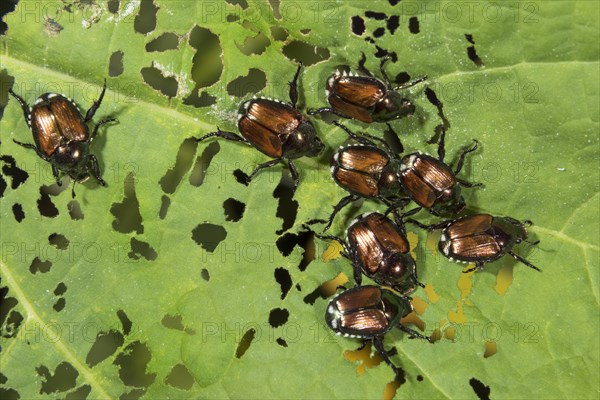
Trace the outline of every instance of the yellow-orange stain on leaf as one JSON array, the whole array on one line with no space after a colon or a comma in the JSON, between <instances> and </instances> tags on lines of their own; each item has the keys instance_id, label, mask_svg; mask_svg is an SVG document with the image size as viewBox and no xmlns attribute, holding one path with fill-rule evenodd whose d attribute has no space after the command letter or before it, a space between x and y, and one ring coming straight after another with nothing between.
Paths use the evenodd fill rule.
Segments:
<instances>
[{"instance_id":1,"label":"yellow-orange stain on leaf","mask_svg":"<svg viewBox=\"0 0 600 400\"><path fill-rule=\"evenodd\" d=\"M419 240L419 239L418 235L413 232L408 232L407 234L407 238L409 243L411 255L416 259L417 258L415 250L417 247Z\"/></svg>"},{"instance_id":2,"label":"yellow-orange stain on leaf","mask_svg":"<svg viewBox=\"0 0 600 400\"><path fill-rule=\"evenodd\" d=\"M449 321L453 323L462 324L466 323L466 318L464 314L463 305L463 303L459 300L456 302L457 306L457 310L455 311L449 311L448 313L448 317Z\"/></svg>"},{"instance_id":3,"label":"yellow-orange stain on leaf","mask_svg":"<svg viewBox=\"0 0 600 400\"><path fill-rule=\"evenodd\" d=\"M434 304L438 302L440 298L440 297L435 290L431 284L426 284L426 285L424 289L426 295L429 301Z\"/></svg>"},{"instance_id":4,"label":"yellow-orange stain on leaf","mask_svg":"<svg viewBox=\"0 0 600 400\"><path fill-rule=\"evenodd\" d=\"M372 368L378 365L383 361L378 353L371 354L371 344L367 344L363 349L357 350L348 350L344 352L344 357L349 361L354 363L359 362L356 367L358 375L364 375L366 368Z\"/></svg>"},{"instance_id":5,"label":"yellow-orange stain on leaf","mask_svg":"<svg viewBox=\"0 0 600 400\"><path fill-rule=\"evenodd\" d=\"M426 249L430 250L432 254L437 254L438 250L438 245L439 239L441 235L441 231L431 231L433 232L428 232L426 242Z\"/></svg>"},{"instance_id":6,"label":"yellow-orange stain on leaf","mask_svg":"<svg viewBox=\"0 0 600 400\"><path fill-rule=\"evenodd\" d=\"M419 316L414 311L412 312L401 319L400 322L404 325L414 324L416 326L422 331L426 330L425 329L425 322L419 318Z\"/></svg>"},{"instance_id":7,"label":"yellow-orange stain on leaf","mask_svg":"<svg viewBox=\"0 0 600 400\"><path fill-rule=\"evenodd\" d=\"M505 263L501 268L498 273L496 280L496 284L495 289L497 293L501 295L505 295L508 289L513 281L513 267L511 264Z\"/></svg>"},{"instance_id":8,"label":"yellow-orange stain on leaf","mask_svg":"<svg viewBox=\"0 0 600 400\"><path fill-rule=\"evenodd\" d=\"M473 271L466 273L462 273L458 281L457 285L461 292L461 299L465 299L470 295L473 284L472 279L473 275L475 271ZM468 267L472 267L471 263Z\"/></svg>"},{"instance_id":9,"label":"yellow-orange stain on leaf","mask_svg":"<svg viewBox=\"0 0 600 400\"><path fill-rule=\"evenodd\" d=\"M447 339L452 341L455 339L456 335L456 328L455 328L451 326L445 330L444 334L446 338Z\"/></svg>"},{"instance_id":10,"label":"yellow-orange stain on leaf","mask_svg":"<svg viewBox=\"0 0 600 400\"><path fill-rule=\"evenodd\" d=\"M336 292L338 287L343 285L348 282L348 277L342 272L336 277L332 279L325 282L319 286L319 291L323 296L327 297L331 296Z\"/></svg>"},{"instance_id":11,"label":"yellow-orange stain on leaf","mask_svg":"<svg viewBox=\"0 0 600 400\"><path fill-rule=\"evenodd\" d=\"M496 342L492 341L486 341L485 343L485 347L484 358L488 358L496 354L497 350L497 346Z\"/></svg>"},{"instance_id":12,"label":"yellow-orange stain on leaf","mask_svg":"<svg viewBox=\"0 0 600 400\"><path fill-rule=\"evenodd\" d=\"M394 380L394 381L388 383L385 388L382 399L385 400L392 400L395 396L397 391L400 386L400 383Z\"/></svg>"},{"instance_id":13,"label":"yellow-orange stain on leaf","mask_svg":"<svg viewBox=\"0 0 600 400\"><path fill-rule=\"evenodd\" d=\"M413 307L414 311L420 315L423 315L428 307L428 305L425 301L418 297L413 297L412 302Z\"/></svg>"},{"instance_id":14,"label":"yellow-orange stain on leaf","mask_svg":"<svg viewBox=\"0 0 600 400\"><path fill-rule=\"evenodd\" d=\"M343 248L340 243L335 240L331 242L327 248L323 253L322 257L323 261L327 262L338 258L341 257L341 253L343 252Z\"/></svg>"}]
</instances>

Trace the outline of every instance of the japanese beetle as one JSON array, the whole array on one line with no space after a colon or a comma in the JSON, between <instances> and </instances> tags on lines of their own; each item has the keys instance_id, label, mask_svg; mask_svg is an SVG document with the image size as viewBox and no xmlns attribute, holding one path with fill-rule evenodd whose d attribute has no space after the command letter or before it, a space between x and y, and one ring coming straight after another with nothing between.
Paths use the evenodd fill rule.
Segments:
<instances>
[{"instance_id":1,"label":"japanese beetle","mask_svg":"<svg viewBox=\"0 0 600 400\"><path fill-rule=\"evenodd\" d=\"M338 335L354 338L363 339L363 346L370 342L384 360L392 369L397 377L399 373L398 368L393 364L384 348L383 341L384 335L393 328L397 327L414 338L419 338L432 342L431 338L425 336L407 327L400 322L401 318L414 311L412 305L408 299L397 295L392 291L376 286L358 286L338 294L332 299L327 307L325 318L327 325Z\"/></svg>"},{"instance_id":2,"label":"japanese beetle","mask_svg":"<svg viewBox=\"0 0 600 400\"><path fill-rule=\"evenodd\" d=\"M241 136L232 132L218 130L196 139L197 142L216 136L227 140L247 143L273 159L257 166L248 178L249 182L260 170L273 166L282 161L286 161L294 181L294 192L299 182L298 172L292 160L304 156L317 156L325 147L318 137L313 126L296 107L298 95L297 90L297 82L302 65L299 65L289 89L290 103L286 103L276 100L264 98L256 98L243 102L240 107L238 117L238 128Z\"/></svg>"},{"instance_id":3,"label":"japanese beetle","mask_svg":"<svg viewBox=\"0 0 600 400\"><path fill-rule=\"evenodd\" d=\"M412 200L434 215L454 215L459 213L466 207L460 186L469 187L481 186L477 183L469 183L456 177L462 168L467 154L477 150L478 142L474 140L475 144L462 152L454 171L444 163L445 151L445 130L443 130L438 146L438 158L417 152L398 158L384 140L367 134L356 134L340 123L333 122L360 144L341 146L333 156L331 170L332 177L337 184L350 193L336 204L323 231L327 231L339 211L352 202L362 198L372 198L380 200L389 207L402 208ZM383 148L377 145L375 141L382 144ZM388 129L392 129L388 123Z\"/></svg>"},{"instance_id":4,"label":"japanese beetle","mask_svg":"<svg viewBox=\"0 0 600 400\"><path fill-rule=\"evenodd\" d=\"M106 182L101 178L97 158L91 153L89 148L99 129L102 125L117 120L113 118L106 118L99 121L90 134L87 124L91 120L100 106L106 90L106 79L99 98L92 105L83 117L77 106L71 99L56 93L45 93L39 97L31 108L23 98L9 88L9 93L15 98L22 108L27 124L32 133L35 144L23 143L13 139L14 142L26 148L34 150L40 158L51 163L54 176L58 185L62 185L59 175L60 171L67 175L76 182L83 183L92 175L102 186L106 186Z\"/></svg>"},{"instance_id":5,"label":"japanese beetle","mask_svg":"<svg viewBox=\"0 0 600 400\"><path fill-rule=\"evenodd\" d=\"M516 260L536 270L541 270L522 257L512 251L513 247L526 240L528 235L525 225L531 225L530 221L521 222L510 217L493 216L489 214L475 214L453 220L449 220L430 225L425 225L413 220L407 220L420 227L428 230L443 229L437 249L450 260L465 263L475 263L475 267L464 271L482 270L484 264L495 261L507 254L511 255ZM536 244L540 241L532 243Z\"/></svg>"},{"instance_id":6,"label":"japanese beetle","mask_svg":"<svg viewBox=\"0 0 600 400\"><path fill-rule=\"evenodd\" d=\"M366 57L364 53L358 64L358 69L363 75L337 71L328 79L326 86L326 96L331 107L310 111L311 115L325 112L329 112L342 117L356 119L366 123L390 121L414 114L415 106L407 99L398 93L398 90L405 89L423 81L427 78L423 77L416 80L394 88L384 69L384 65L391 58L387 57L381 59L380 70L384 80L376 78L365 66Z\"/></svg>"},{"instance_id":7,"label":"japanese beetle","mask_svg":"<svg viewBox=\"0 0 600 400\"><path fill-rule=\"evenodd\" d=\"M416 265L410 253L410 247L402 221L397 219L396 224L383 214L374 212L364 214L352 221L346 232L346 240L333 236L315 235L320 238L336 240L341 244L345 252L344 256L352 261L355 283L360 286L362 282L361 272L381 285L389 286L404 295L413 292L416 285L425 286L417 280Z\"/></svg>"}]
</instances>

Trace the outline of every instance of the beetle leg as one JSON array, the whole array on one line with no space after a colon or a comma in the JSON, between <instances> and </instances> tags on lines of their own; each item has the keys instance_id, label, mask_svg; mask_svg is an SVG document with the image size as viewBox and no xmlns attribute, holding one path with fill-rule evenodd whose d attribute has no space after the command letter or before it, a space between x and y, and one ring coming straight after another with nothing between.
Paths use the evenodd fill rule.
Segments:
<instances>
[{"instance_id":1,"label":"beetle leg","mask_svg":"<svg viewBox=\"0 0 600 400\"><path fill-rule=\"evenodd\" d=\"M97 159L93 154L89 154L89 164L91 173L101 186L107 186L106 182L101 178L100 173L99 164Z\"/></svg>"},{"instance_id":2,"label":"beetle leg","mask_svg":"<svg viewBox=\"0 0 600 400\"><path fill-rule=\"evenodd\" d=\"M360 286L362 283L362 270L360 265L360 261L358 257L358 255L356 251L355 251L351 253L348 253L352 255L351 260L353 268L353 275L355 282L356 286Z\"/></svg>"},{"instance_id":3,"label":"beetle leg","mask_svg":"<svg viewBox=\"0 0 600 400\"><path fill-rule=\"evenodd\" d=\"M382 139L363 132L361 134L357 134L353 132L347 127L337 121L334 121L333 124L344 130L351 138L362 144L376 146L373 140L379 142L385 147L387 151L391 153L392 151L388 144Z\"/></svg>"},{"instance_id":4,"label":"beetle leg","mask_svg":"<svg viewBox=\"0 0 600 400\"><path fill-rule=\"evenodd\" d=\"M300 63L295 74L293 79L289 84L289 95L291 103L291 104L295 109L298 98L297 83L299 77L300 71L302 67L302 64Z\"/></svg>"},{"instance_id":5,"label":"beetle leg","mask_svg":"<svg viewBox=\"0 0 600 400\"><path fill-rule=\"evenodd\" d=\"M388 127L388 131L390 134L391 135L397 139L399 146L399 151L395 154L402 154L404 151L404 147L399 136L389 123L386 123L387 127ZM386 147L390 148L389 145L388 146L386 141ZM390 151L391 153L391 148Z\"/></svg>"},{"instance_id":6,"label":"beetle leg","mask_svg":"<svg viewBox=\"0 0 600 400\"><path fill-rule=\"evenodd\" d=\"M442 126L442 131L439 142L438 143L438 157L439 161L444 162L445 154L445 139L446 131L445 127Z\"/></svg>"},{"instance_id":7,"label":"beetle leg","mask_svg":"<svg viewBox=\"0 0 600 400\"><path fill-rule=\"evenodd\" d=\"M287 160L288 167L290 171L293 182L293 192L295 192L299 184L299 175L297 169L292 161L293 160Z\"/></svg>"},{"instance_id":8,"label":"beetle leg","mask_svg":"<svg viewBox=\"0 0 600 400\"><path fill-rule=\"evenodd\" d=\"M34 150L37 154L38 156L44 160L49 162L50 161L49 157L38 149L38 147L32 144L20 142L16 140L13 139L13 142L23 147Z\"/></svg>"},{"instance_id":9,"label":"beetle leg","mask_svg":"<svg viewBox=\"0 0 600 400\"><path fill-rule=\"evenodd\" d=\"M427 80L427 76L425 75L424 75L414 80L403 84L396 87L395 90L400 90L404 89L409 88Z\"/></svg>"},{"instance_id":10,"label":"beetle leg","mask_svg":"<svg viewBox=\"0 0 600 400\"><path fill-rule=\"evenodd\" d=\"M20 105L23 111L28 127L31 128L31 122L30 124L31 115L31 111L29 106L25 100L19 95L14 92L11 87L8 91L16 100Z\"/></svg>"},{"instance_id":11,"label":"beetle leg","mask_svg":"<svg viewBox=\"0 0 600 400\"><path fill-rule=\"evenodd\" d=\"M426 340L431 343L433 343L433 341L431 338L420 333L400 323L398 323L397 327L406 333L408 333L411 337L412 338L417 338L421 339Z\"/></svg>"},{"instance_id":12,"label":"beetle leg","mask_svg":"<svg viewBox=\"0 0 600 400\"><path fill-rule=\"evenodd\" d=\"M366 60L366 56L364 52L361 52L362 56L358 63L358 70L362 73L370 77L373 77L373 74L366 68L365 64Z\"/></svg>"},{"instance_id":13,"label":"beetle leg","mask_svg":"<svg viewBox=\"0 0 600 400\"><path fill-rule=\"evenodd\" d=\"M508 251L508 255L509 253L515 260L519 261L524 264L536 270L541 272L541 269L540 269L522 257L511 251Z\"/></svg>"},{"instance_id":14,"label":"beetle leg","mask_svg":"<svg viewBox=\"0 0 600 400\"><path fill-rule=\"evenodd\" d=\"M480 187L484 185L481 183L468 182L464 180L456 178L457 183L461 186L468 188L479 187Z\"/></svg>"},{"instance_id":15,"label":"beetle leg","mask_svg":"<svg viewBox=\"0 0 600 400\"><path fill-rule=\"evenodd\" d=\"M381 337L377 337L372 339L372 341L373 345L378 353L382 358L387 365L393 370L396 378L398 378L400 374L400 371L396 365L392 363L386 351L385 350Z\"/></svg>"},{"instance_id":16,"label":"beetle leg","mask_svg":"<svg viewBox=\"0 0 600 400\"><path fill-rule=\"evenodd\" d=\"M307 110L307 114L312 116L313 115L324 113L331 113L338 116L342 118L350 118L349 116L342 113L334 109L329 107L324 107L326 108L322 108L316 109L317 110L311 109Z\"/></svg>"},{"instance_id":17,"label":"beetle leg","mask_svg":"<svg viewBox=\"0 0 600 400\"><path fill-rule=\"evenodd\" d=\"M354 351L360 351L364 349L369 342L371 342L371 340L367 339L365 340L363 340L362 344Z\"/></svg>"},{"instance_id":18,"label":"beetle leg","mask_svg":"<svg viewBox=\"0 0 600 400\"><path fill-rule=\"evenodd\" d=\"M58 186L62 186L62 182L59 176L59 171L56 165L52 164L52 169L53 175L55 178L56 182Z\"/></svg>"},{"instance_id":19,"label":"beetle leg","mask_svg":"<svg viewBox=\"0 0 600 400\"><path fill-rule=\"evenodd\" d=\"M326 232L330 227L332 224L335 217L339 211L353 201L359 200L358 199L358 197L354 195L350 194L339 201L337 205L334 206L334 210L332 214L330 216L327 224L325 227L322 232Z\"/></svg>"},{"instance_id":20,"label":"beetle leg","mask_svg":"<svg viewBox=\"0 0 600 400\"><path fill-rule=\"evenodd\" d=\"M258 165L250 175L248 178L248 184L255 176L255 175L263 169L272 167L281 161L281 159L274 159L267 162Z\"/></svg>"},{"instance_id":21,"label":"beetle leg","mask_svg":"<svg viewBox=\"0 0 600 400\"><path fill-rule=\"evenodd\" d=\"M384 66L391 58L390 56L386 56L381 59L380 66L380 71L385 83L389 87L387 88L393 89L391 81L388 76L384 68Z\"/></svg>"},{"instance_id":22,"label":"beetle leg","mask_svg":"<svg viewBox=\"0 0 600 400\"><path fill-rule=\"evenodd\" d=\"M478 261L476 263L475 261L475 266L463 271L463 273L469 273L475 271L482 271L484 267L484 262Z\"/></svg>"},{"instance_id":23,"label":"beetle leg","mask_svg":"<svg viewBox=\"0 0 600 400\"><path fill-rule=\"evenodd\" d=\"M434 230L443 228L447 226L453 220L447 220L439 222L439 223L428 225L423 224L418 221L409 218L404 222L409 223L410 223L419 227L426 230Z\"/></svg>"},{"instance_id":24,"label":"beetle leg","mask_svg":"<svg viewBox=\"0 0 600 400\"><path fill-rule=\"evenodd\" d=\"M89 140L91 142L95 137L98 131L101 126L111 122L118 121L116 118L114 118L110 117L112 118L107 118L100 121L96 124L93 130Z\"/></svg>"},{"instance_id":25,"label":"beetle leg","mask_svg":"<svg viewBox=\"0 0 600 400\"><path fill-rule=\"evenodd\" d=\"M76 181L77 180L73 179L72 189L71 193L72 191L72 198L74 199L76 197L75 192L75 187Z\"/></svg>"},{"instance_id":26,"label":"beetle leg","mask_svg":"<svg viewBox=\"0 0 600 400\"><path fill-rule=\"evenodd\" d=\"M466 155L476 150L478 147L479 142L477 140L473 139L474 143L474 145L470 148L464 150L461 154L454 172L456 176L459 172L460 172L463 167Z\"/></svg>"},{"instance_id":27,"label":"beetle leg","mask_svg":"<svg viewBox=\"0 0 600 400\"><path fill-rule=\"evenodd\" d=\"M106 79L104 79L104 83L103 88L99 97L98 100L95 101L87 112L84 121L86 122L90 121L101 104L102 101L105 94L106 88Z\"/></svg>"},{"instance_id":28,"label":"beetle leg","mask_svg":"<svg viewBox=\"0 0 600 400\"><path fill-rule=\"evenodd\" d=\"M198 142L199 142L209 138L217 136L227 140L247 143L247 141L242 137L232 132L224 131L221 130L217 127L218 130L216 132L212 132L203 136L199 138L193 138Z\"/></svg>"}]
</instances>

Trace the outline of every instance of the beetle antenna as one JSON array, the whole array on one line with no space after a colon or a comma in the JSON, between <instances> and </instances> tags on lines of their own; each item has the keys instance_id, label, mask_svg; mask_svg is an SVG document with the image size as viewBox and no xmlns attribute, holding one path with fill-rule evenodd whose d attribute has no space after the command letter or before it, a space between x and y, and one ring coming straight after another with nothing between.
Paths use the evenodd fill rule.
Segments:
<instances>
[{"instance_id":1,"label":"beetle antenna","mask_svg":"<svg viewBox=\"0 0 600 400\"><path fill-rule=\"evenodd\" d=\"M75 190L75 185L76 181L77 180L73 179L72 192L72 198L74 199L76 197Z\"/></svg>"},{"instance_id":2,"label":"beetle antenna","mask_svg":"<svg viewBox=\"0 0 600 400\"><path fill-rule=\"evenodd\" d=\"M508 254L509 254L516 260L540 272L541 272L541 269L540 269L522 257L511 251L509 251Z\"/></svg>"}]
</instances>

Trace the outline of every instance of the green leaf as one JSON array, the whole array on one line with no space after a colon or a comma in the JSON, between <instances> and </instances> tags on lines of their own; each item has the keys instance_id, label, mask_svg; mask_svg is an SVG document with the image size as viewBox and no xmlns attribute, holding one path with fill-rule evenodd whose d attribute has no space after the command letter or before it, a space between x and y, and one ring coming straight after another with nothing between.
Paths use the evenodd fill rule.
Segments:
<instances>
[{"instance_id":1,"label":"green leaf","mask_svg":"<svg viewBox=\"0 0 600 400\"><path fill-rule=\"evenodd\" d=\"M475 398L487 391L492 398L595 398L599 389L598 307L599 197L598 153L599 105L599 5L594 2L397 2L257 2L109 1L20 2L4 19L8 26L0 57L1 206L1 353L0 395L9 398L379 398L394 375L384 364L369 359L363 375L345 353L361 343L335 336L322 321L328 298L343 276L325 288L320 285L352 270L347 260L330 258L329 244L304 233L303 222L326 217L345 192L330 180L328 165L334 149L346 140L342 131L317 118L313 120L328 149L319 158L297 160L302 183L292 199L288 173L279 166L261 173L248 187L238 182L235 169L248 173L267 158L248 146L222 141L196 143L188 139L220 128L234 131L239 103L256 92L284 100L298 61L305 63L300 82L300 106L306 108L325 107L324 82L341 65L355 66L364 51L369 69L378 71L377 47L398 57L385 68L392 79L404 71L414 78L427 74L427 82L404 92L418 107L414 116L393 123L408 151L436 152L435 146L426 143L441 120L423 89L433 88L451 125L446 138L448 160L453 160L476 138L482 147L468 160L461 178L486 184L484 188L464 190L469 209L533 220L531 240L541 240L538 246L519 245L517 252L544 270L541 274L507 257L472 275L436 253L437 236L408 227L422 281L430 285L413 296L418 313L408 320L441 339L432 346L392 330L384 341L399 352L392 359L406 374L395 394L397 398ZM97 97L106 77L108 92L93 121L112 115L120 121L102 128L92 146L108 188L91 181L76 186L77 198L71 199L67 185L56 187L49 164L12 141L32 142L19 105L6 92L11 87L30 102L46 91L67 94L85 111ZM382 207L367 200L359 208L349 207L338 216L330 232L339 234L357 214ZM383 125L348 122L349 127L381 136ZM352 33L352 17L365 20L365 33ZM398 16L397 22L375 19L368 10ZM435 220L420 212L424 222ZM392 384L384 396L394 395Z\"/></svg>"}]
</instances>

